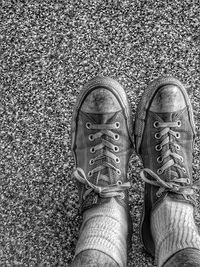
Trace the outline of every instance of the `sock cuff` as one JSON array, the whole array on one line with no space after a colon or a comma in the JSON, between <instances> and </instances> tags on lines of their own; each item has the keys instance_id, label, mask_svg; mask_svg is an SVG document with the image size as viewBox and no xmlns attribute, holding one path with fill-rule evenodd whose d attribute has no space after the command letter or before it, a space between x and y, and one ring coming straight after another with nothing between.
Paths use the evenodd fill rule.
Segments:
<instances>
[{"instance_id":1,"label":"sock cuff","mask_svg":"<svg viewBox=\"0 0 200 267\"><path fill-rule=\"evenodd\" d=\"M98 250L113 258L113 260L117 262L119 266L126 266L127 256L127 235L128 231L126 215L124 210L121 206L116 208L115 203L114 202L114 207L111 202L112 207L108 207L108 205L102 206L95 210L93 209L88 211L84 216L83 223L80 231L80 235L76 247L75 256L83 251L88 250Z\"/></svg>"},{"instance_id":2,"label":"sock cuff","mask_svg":"<svg viewBox=\"0 0 200 267\"><path fill-rule=\"evenodd\" d=\"M165 262L174 254L183 249L188 248L193 248L200 249L200 238L197 232L196 231L192 231L189 229L184 229L184 233L185 237L182 235L177 231L169 233L162 241L158 247L157 245L156 251L155 260L158 266L159 267L163 266L164 262Z\"/></svg>"},{"instance_id":3,"label":"sock cuff","mask_svg":"<svg viewBox=\"0 0 200 267\"><path fill-rule=\"evenodd\" d=\"M187 248L193 248L200 249L200 237L196 226L194 221L193 208L191 205L183 203L173 201L169 200L165 200L153 213L151 219L151 228L156 248L155 260L158 266L162 266L167 259L180 250Z\"/></svg>"}]
</instances>

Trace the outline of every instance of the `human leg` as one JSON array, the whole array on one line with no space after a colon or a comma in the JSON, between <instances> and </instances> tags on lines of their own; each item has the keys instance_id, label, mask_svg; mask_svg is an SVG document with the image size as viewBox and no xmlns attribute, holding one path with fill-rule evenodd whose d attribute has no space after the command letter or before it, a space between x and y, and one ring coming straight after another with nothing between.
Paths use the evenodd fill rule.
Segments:
<instances>
[{"instance_id":1,"label":"human leg","mask_svg":"<svg viewBox=\"0 0 200 267\"><path fill-rule=\"evenodd\" d=\"M78 254L75 258L73 262L70 266L71 267L100 267L104 266L111 267L118 267L119 265L111 257L104 253L98 250L94 250L90 249L91 250L86 250Z\"/></svg>"},{"instance_id":2,"label":"human leg","mask_svg":"<svg viewBox=\"0 0 200 267\"><path fill-rule=\"evenodd\" d=\"M199 267L200 265L200 251L196 249L192 248L188 248L181 250L176 253L167 260L167 262L162 266L165 267Z\"/></svg>"},{"instance_id":3,"label":"human leg","mask_svg":"<svg viewBox=\"0 0 200 267\"><path fill-rule=\"evenodd\" d=\"M127 173L128 163L132 150L132 136L131 117L127 97L122 87L115 80L108 78L102 78L98 77L90 81L85 86L81 92L74 111L72 122L72 149L74 154L76 169L73 176L77 179L80 202L83 215L83 220L72 266L86 266L85 262L89 262L91 266L126 266L127 247L128 241L131 235L131 221L128 206L128 189L130 185L127 180Z\"/></svg>"},{"instance_id":4,"label":"human leg","mask_svg":"<svg viewBox=\"0 0 200 267\"><path fill-rule=\"evenodd\" d=\"M195 260L199 259L200 239L197 228L194 221L194 210L195 202L194 191L195 187L192 177L192 159L194 136L194 124L192 110L188 95L182 83L171 77L157 79L148 87L144 94L138 107L135 126L135 139L137 152L141 157L144 165L144 169L141 173L141 177L145 182L145 190L144 209L141 226L141 235L143 243L147 251L156 258L156 262L158 266L162 266L168 259L171 263L180 258L172 255L179 255L190 248L194 251L191 255L195 256ZM188 267L194 265L184 265ZM180 264L173 266L181 266Z\"/></svg>"}]
</instances>

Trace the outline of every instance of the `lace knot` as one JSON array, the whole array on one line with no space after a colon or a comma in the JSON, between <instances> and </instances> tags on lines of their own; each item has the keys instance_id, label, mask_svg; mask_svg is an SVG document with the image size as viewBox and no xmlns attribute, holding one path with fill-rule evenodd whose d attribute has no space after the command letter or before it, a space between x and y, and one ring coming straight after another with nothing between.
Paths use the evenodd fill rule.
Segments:
<instances>
[{"instance_id":1,"label":"lace knot","mask_svg":"<svg viewBox=\"0 0 200 267\"><path fill-rule=\"evenodd\" d=\"M194 193L195 195L195 190L198 189L197 183L198 185L200 182L200 181L198 181L192 185L181 185L172 181L171 182L167 182L163 180L155 173L151 170L147 168L145 168L141 171L140 175L143 181L154 186L159 187L159 188L156 194L159 198L164 192L171 192L182 195L184 198L188 200L188 196L189 197L195 201L193 197ZM180 179L183 183L187 184L187 182L188 178L180 178ZM145 173L149 174L149 175L152 179L147 178L145 174Z\"/></svg>"},{"instance_id":2,"label":"lace knot","mask_svg":"<svg viewBox=\"0 0 200 267\"><path fill-rule=\"evenodd\" d=\"M95 185L88 180L83 169L82 169L78 167L74 172L74 177L81 183L87 186L87 189L84 194L83 199L85 199L87 195L88 195L93 191L103 198L114 197L121 197L123 191L127 190L130 186L130 183L128 182L120 184L116 184L110 185L103 187Z\"/></svg>"}]
</instances>

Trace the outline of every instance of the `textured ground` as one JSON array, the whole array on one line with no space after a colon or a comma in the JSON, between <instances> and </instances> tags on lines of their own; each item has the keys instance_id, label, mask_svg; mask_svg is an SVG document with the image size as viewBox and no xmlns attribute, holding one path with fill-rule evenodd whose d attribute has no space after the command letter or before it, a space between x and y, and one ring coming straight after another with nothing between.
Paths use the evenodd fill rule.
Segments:
<instances>
[{"instance_id":1,"label":"textured ground","mask_svg":"<svg viewBox=\"0 0 200 267\"><path fill-rule=\"evenodd\" d=\"M70 124L73 107L81 86L88 80L98 74L114 77L123 85L129 97L134 115L137 103L150 80L163 74L171 74L182 80L186 85L194 107L198 134L200 111L200 75L200 26L200 5L199 0L148 1L142 0L107 1L69 0L4 1L0 0L0 96L0 240L0 266L66 266L72 260L81 219L78 215L78 198L72 175L74 164L70 147ZM139 177L141 163L135 154L131 157L129 174L132 182L130 199L134 230L133 245L129 255L128 266L153 266L153 260L143 251L138 234L138 225L141 212L143 185ZM200 137L197 133L194 157L194 175L196 179L200 174L199 159Z\"/></svg>"}]
</instances>

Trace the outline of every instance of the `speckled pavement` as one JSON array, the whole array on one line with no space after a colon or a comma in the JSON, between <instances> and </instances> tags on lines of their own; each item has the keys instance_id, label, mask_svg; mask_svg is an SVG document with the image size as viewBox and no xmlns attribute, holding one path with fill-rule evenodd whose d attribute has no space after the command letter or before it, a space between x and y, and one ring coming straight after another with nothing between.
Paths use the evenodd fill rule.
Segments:
<instances>
[{"instance_id":1,"label":"speckled pavement","mask_svg":"<svg viewBox=\"0 0 200 267\"><path fill-rule=\"evenodd\" d=\"M0 267L29 266L67 266L72 260L81 220L79 213L78 196L72 175L74 165L70 145L70 126L73 107L82 85L91 78L97 75L111 76L116 79L124 86L129 98L134 116L137 104L149 81L161 75L169 74L174 75L185 83L193 105L197 127L197 138L194 154L194 178L198 178L200 174L200 137L199 133L200 103L200 5L199 0L148 1L142 0L107 1L93 0L58 0L54 1L42 0L6 1L0 0L0 7L0 194ZM154 266L152 258L144 252L139 237L139 225L143 196L143 183L138 175L143 165L134 153L130 162L129 174L131 181L130 201L134 232L132 247L128 257L128 266L137 267ZM197 222L200 223L200 215L196 214Z\"/></svg>"}]
</instances>

